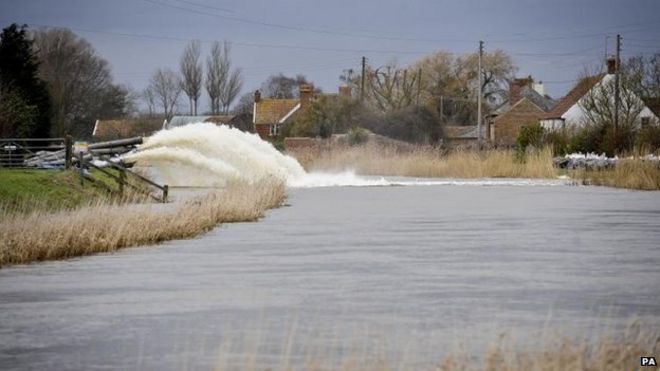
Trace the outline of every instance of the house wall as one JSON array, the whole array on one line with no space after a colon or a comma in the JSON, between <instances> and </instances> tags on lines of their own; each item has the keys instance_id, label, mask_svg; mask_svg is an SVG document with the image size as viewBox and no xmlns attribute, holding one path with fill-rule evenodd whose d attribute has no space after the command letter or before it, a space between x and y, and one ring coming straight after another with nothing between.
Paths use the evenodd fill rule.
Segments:
<instances>
[{"instance_id":1,"label":"house wall","mask_svg":"<svg viewBox=\"0 0 660 371\"><path fill-rule=\"evenodd\" d=\"M510 146L515 145L516 140L519 130L524 126L538 122L545 112L525 98L508 111L495 119L493 124L494 128L492 131L494 135L491 139L492 143L497 145Z\"/></svg>"},{"instance_id":2,"label":"house wall","mask_svg":"<svg viewBox=\"0 0 660 371\"><path fill-rule=\"evenodd\" d=\"M261 139L268 140L270 137L270 124L255 124L255 132L259 135Z\"/></svg>"},{"instance_id":3,"label":"house wall","mask_svg":"<svg viewBox=\"0 0 660 371\"><path fill-rule=\"evenodd\" d=\"M566 126L573 127L580 127L584 126L586 116L585 112L581 106L586 98L582 97L578 102L569 108L569 109L560 117L565 120ZM641 112L636 122L637 126L641 125L641 119L645 117L652 118L657 118L653 112L649 109L639 97L635 97L639 102L639 104L644 105L644 108ZM595 85L593 89L597 89L601 88L602 84L614 84L614 75L605 75L602 81ZM612 107L614 104L614 97L612 97L611 101Z\"/></svg>"}]
</instances>

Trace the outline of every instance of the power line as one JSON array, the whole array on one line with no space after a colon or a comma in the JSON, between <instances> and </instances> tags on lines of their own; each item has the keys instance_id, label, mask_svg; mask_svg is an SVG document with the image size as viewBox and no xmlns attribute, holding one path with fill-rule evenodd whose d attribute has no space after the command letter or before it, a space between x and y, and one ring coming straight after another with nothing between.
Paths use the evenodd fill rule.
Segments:
<instances>
[{"instance_id":1,"label":"power line","mask_svg":"<svg viewBox=\"0 0 660 371\"><path fill-rule=\"evenodd\" d=\"M234 16L230 16L213 13L204 12L193 9L155 0L141 0L145 2L162 6L195 14L220 18L241 23L257 25L274 28L314 33L365 39L372 39L396 41L413 41L434 43L446 41L465 42L472 42L475 40L463 39L455 39L451 38L443 39L429 39L413 38L389 36L381 36L358 34L346 32L342 32L323 29L317 29L267 22L259 21L251 19Z\"/></svg>"}]
</instances>

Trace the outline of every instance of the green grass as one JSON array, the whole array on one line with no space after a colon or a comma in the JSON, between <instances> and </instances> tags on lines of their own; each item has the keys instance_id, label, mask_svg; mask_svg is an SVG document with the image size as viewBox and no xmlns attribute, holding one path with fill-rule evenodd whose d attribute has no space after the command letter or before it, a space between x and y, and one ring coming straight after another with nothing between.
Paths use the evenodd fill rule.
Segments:
<instances>
[{"instance_id":1,"label":"green grass","mask_svg":"<svg viewBox=\"0 0 660 371\"><path fill-rule=\"evenodd\" d=\"M72 171L50 170L0 169L0 209L12 209L19 208L24 211L37 209L44 210L54 210L75 208L103 198L108 198L108 192L99 186L86 182L82 187L77 173Z\"/></svg>"}]
</instances>

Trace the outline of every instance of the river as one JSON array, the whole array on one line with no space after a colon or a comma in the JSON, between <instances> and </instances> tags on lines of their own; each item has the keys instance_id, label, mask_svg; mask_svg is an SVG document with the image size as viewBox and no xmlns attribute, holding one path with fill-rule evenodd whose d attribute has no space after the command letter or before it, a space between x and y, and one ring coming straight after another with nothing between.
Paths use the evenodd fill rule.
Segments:
<instances>
[{"instance_id":1,"label":"river","mask_svg":"<svg viewBox=\"0 0 660 371\"><path fill-rule=\"evenodd\" d=\"M305 356L342 359L358 351L361 357L382 356L395 368L402 364L433 365L445 352L461 347L477 354L504 332L525 345L556 334L589 339L625 327L634 318L655 329L660 329L660 198L658 193L592 187L501 185L430 185L422 186L291 188L286 206L270 211L261 222L224 225L199 238L75 259L11 267L0 270L0 364L4 370L175 369L209 369L251 362L262 367L302 362Z\"/></svg>"}]
</instances>

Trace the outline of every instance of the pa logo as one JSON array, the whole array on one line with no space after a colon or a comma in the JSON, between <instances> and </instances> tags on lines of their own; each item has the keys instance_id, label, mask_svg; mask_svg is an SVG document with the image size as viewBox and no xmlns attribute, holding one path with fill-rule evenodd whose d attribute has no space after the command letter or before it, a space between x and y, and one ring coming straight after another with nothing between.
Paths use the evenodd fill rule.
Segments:
<instances>
[{"instance_id":1,"label":"pa logo","mask_svg":"<svg viewBox=\"0 0 660 371\"><path fill-rule=\"evenodd\" d=\"M657 363L655 357L641 357L641 362L640 360L641 366L651 366L649 367L657 366Z\"/></svg>"}]
</instances>

